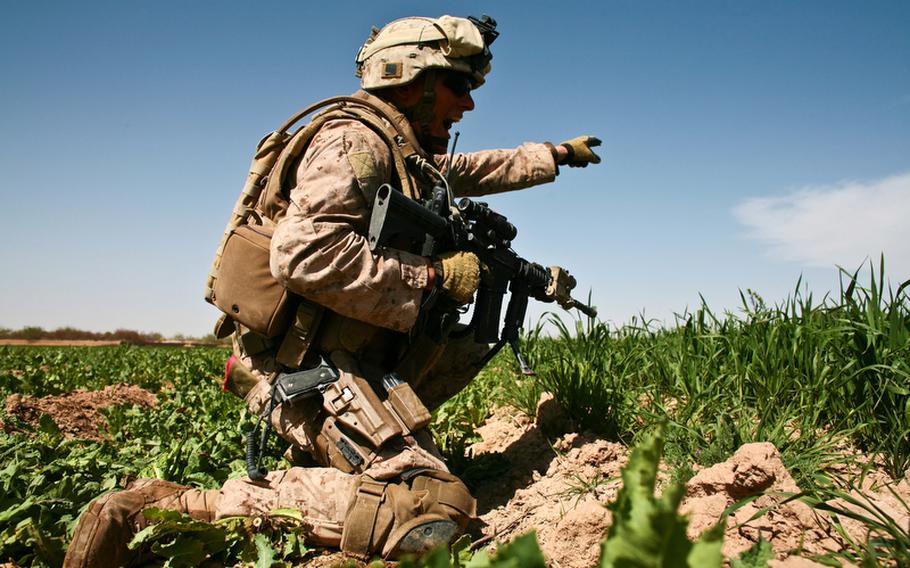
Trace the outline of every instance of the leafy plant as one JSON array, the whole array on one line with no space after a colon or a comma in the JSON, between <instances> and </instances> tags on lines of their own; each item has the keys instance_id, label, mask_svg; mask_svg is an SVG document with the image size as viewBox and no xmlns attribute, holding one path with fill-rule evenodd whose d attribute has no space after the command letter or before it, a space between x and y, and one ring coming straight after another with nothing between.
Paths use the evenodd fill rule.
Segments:
<instances>
[{"instance_id":1,"label":"leafy plant","mask_svg":"<svg viewBox=\"0 0 910 568\"><path fill-rule=\"evenodd\" d=\"M708 530L694 543L688 540L685 532L689 521L678 514L677 509L685 491L685 485L675 484L665 489L661 497L656 499L654 493L663 444L663 433L658 429L642 441L631 453L628 464L623 468L622 475L624 483L615 500L609 507L613 514L613 523L601 548L600 568L627 567L718 567L722 565L723 522Z\"/></svg>"},{"instance_id":2,"label":"leafy plant","mask_svg":"<svg viewBox=\"0 0 910 568\"><path fill-rule=\"evenodd\" d=\"M766 568L769 561L775 558L771 545L769 542L760 537L758 541L749 549L743 552L740 557L731 561L731 568Z\"/></svg>"},{"instance_id":3,"label":"leafy plant","mask_svg":"<svg viewBox=\"0 0 910 568\"><path fill-rule=\"evenodd\" d=\"M187 515L173 511L147 508L142 514L152 523L134 536L129 545L132 549L144 548L167 560L166 565L175 568L188 568L198 566L205 560L216 559L251 563L257 568L270 568L281 560L292 560L301 558L307 553L302 532L303 520L298 511L286 510L277 511L265 518L251 518L231 517L210 523L194 520Z\"/></svg>"}]
</instances>

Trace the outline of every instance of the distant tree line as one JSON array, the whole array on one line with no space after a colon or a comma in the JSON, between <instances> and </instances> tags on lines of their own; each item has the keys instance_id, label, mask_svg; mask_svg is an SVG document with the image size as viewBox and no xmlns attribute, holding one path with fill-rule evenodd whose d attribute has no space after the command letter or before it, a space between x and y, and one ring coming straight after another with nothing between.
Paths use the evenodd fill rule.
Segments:
<instances>
[{"instance_id":1,"label":"distant tree line","mask_svg":"<svg viewBox=\"0 0 910 568\"><path fill-rule=\"evenodd\" d=\"M78 329L73 327L63 327L52 330L47 330L38 326L27 326L17 330L13 330L0 327L0 339L45 340L91 340L118 341L136 344L155 343L167 340L162 334L155 332L143 332L127 329L118 329L112 332L96 332ZM184 341L210 343L219 342L213 334L197 338L179 334L170 339L176 341Z\"/></svg>"}]
</instances>

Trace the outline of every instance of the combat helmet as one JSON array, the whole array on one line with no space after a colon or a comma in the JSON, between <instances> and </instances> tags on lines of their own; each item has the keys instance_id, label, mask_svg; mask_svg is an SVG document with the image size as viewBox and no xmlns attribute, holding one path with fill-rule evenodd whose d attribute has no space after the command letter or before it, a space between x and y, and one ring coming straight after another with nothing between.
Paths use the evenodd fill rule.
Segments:
<instances>
[{"instance_id":1,"label":"combat helmet","mask_svg":"<svg viewBox=\"0 0 910 568\"><path fill-rule=\"evenodd\" d=\"M438 18L408 17L393 21L381 29L373 28L371 35L356 56L356 75L361 78L361 87L367 91L409 84L423 71L434 69L446 69L466 74L470 77L474 88L483 84L485 75L490 72L492 55L489 48L498 35L495 21L489 16L462 18L445 15Z\"/></svg>"}]
</instances>

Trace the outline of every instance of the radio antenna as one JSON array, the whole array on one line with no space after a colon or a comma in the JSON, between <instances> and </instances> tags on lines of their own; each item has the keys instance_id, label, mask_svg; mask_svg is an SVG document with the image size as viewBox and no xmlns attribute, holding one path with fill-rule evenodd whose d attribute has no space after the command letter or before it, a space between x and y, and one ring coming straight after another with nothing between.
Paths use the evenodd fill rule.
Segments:
<instances>
[{"instance_id":1,"label":"radio antenna","mask_svg":"<svg viewBox=\"0 0 910 568\"><path fill-rule=\"evenodd\" d=\"M449 182L450 182L452 176L454 159L455 149L460 135L460 131L455 131L448 159L446 177L446 185L449 203L449 207L454 206L454 196Z\"/></svg>"}]
</instances>

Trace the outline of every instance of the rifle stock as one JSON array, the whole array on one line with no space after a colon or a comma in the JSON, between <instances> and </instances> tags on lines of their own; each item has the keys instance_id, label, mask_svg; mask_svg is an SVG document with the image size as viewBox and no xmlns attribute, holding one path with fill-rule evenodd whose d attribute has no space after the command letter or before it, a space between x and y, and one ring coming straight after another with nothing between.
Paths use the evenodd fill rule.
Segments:
<instances>
[{"instance_id":1,"label":"rifle stock","mask_svg":"<svg viewBox=\"0 0 910 568\"><path fill-rule=\"evenodd\" d=\"M445 235L449 228L449 222L443 217L431 211L417 202L408 198L388 184L383 184L377 192L371 216L368 239L371 251L375 252L379 249L401 241L410 241L410 244L422 244L428 236L437 239Z\"/></svg>"}]
</instances>

